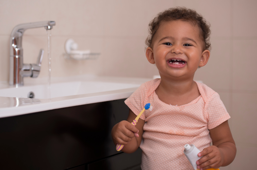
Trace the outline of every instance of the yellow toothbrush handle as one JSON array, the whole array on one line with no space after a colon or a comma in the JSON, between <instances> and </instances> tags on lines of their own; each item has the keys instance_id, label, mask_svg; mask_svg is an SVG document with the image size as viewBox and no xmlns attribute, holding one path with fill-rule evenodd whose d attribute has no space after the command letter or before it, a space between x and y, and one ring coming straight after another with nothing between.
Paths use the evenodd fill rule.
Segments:
<instances>
[{"instance_id":1,"label":"yellow toothbrush handle","mask_svg":"<svg viewBox=\"0 0 257 170\"><path fill-rule=\"evenodd\" d=\"M133 122L130 123L135 126L138 121L138 120L145 110L146 110L150 109L151 111L150 106L151 106L150 103L147 103L142 110L133 121ZM124 145L117 144L116 146L116 150L119 151L121 151L123 149Z\"/></svg>"},{"instance_id":2,"label":"yellow toothbrush handle","mask_svg":"<svg viewBox=\"0 0 257 170\"><path fill-rule=\"evenodd\" d=\"M116 150L119 151L121 151L123 149L124 145L117 144L116 146ZM135 120L134 118L133 122L130 123L135 126L137 122L136 118Z\"/></svg>"},{"instance_id":3,"label":"yellow toothbrush handle","mask_svg":"<svg viewBox=\"0 0 257 170\"><path fill-rule=\"evenodd\" d=\"M145 107L137 116L131 123L131 124L135 126L138 121L138 120L142 114L145 110ZM123 149L124 145L117 144L116 146L116 150L119 151L121 151Z\"/></svg>"},{"instance_id":4,"label":"yellow toothbrush handle","mask_svg":"<svg viewBox=\"0 0 257 170\"><path fill-rule=\"evenodd\" d=\"M140 118L142 114L145 110L145 107L137 116L135 119L136 123L137 122L139 118ZM131 122L132 123L135 121Z\"/></svg>"}]
</instances>

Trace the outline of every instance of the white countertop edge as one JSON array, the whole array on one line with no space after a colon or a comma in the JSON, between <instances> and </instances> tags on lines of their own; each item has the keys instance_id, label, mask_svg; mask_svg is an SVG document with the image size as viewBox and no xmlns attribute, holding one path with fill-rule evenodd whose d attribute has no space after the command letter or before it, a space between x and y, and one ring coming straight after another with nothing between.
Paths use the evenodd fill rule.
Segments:
<instances>
[{"instance_id":1,"label":"white countertop edge","mask_svg":"<svg viewBox=\"0 0 257 170\"><path fill-rule=\"evenodd\" d=\"M56 109L81 105L88 104L103 102L122 99L128 98L135 90L137 88L132 88L128 89L120 90L115 91L99 93L97 94L85 95L73 96L66 99L56 99L48 101L38 102L40 103L31 104L15 107L11 107L1 108L0 118L10 117L15 116L23 115L32 113L39 112Z\"/></svg>"}]
</instances>

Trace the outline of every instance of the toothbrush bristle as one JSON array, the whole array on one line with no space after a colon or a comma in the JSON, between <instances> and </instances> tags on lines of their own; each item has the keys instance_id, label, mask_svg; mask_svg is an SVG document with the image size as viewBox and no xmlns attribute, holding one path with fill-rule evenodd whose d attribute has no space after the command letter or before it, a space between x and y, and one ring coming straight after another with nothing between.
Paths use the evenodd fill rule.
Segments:
<instances>
[{"instance_id":1,"label":"toothbrush bristle","mask_svg":"<svg viewBox=\"0 0 257 170\"><path fill-rule=\"evenodd\" d=\"M144 108L146 109L144 110L148 110L150 107L151 106L150 103L147 103Z\"/></svg>"}]
</instances>

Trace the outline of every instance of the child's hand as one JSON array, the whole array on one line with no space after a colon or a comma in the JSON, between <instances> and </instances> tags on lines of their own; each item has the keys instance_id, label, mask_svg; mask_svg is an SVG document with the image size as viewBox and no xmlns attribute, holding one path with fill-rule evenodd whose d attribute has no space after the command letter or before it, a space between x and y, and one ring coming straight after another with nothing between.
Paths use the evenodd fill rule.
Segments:
<instances>
[{"instance_id":1,"label":"child's hand","mask_svg":"<svg viewBox=\"0 0 257 170\"><path fill-rule=\"evenodd\" d=\"M213 145L204 149L203 150L203 151L198 154L199 157L203 157L196 162L197 164L197 168L203 170L210 168L218 168L222 165L223 159L222 154L219 148Z\"/></svg>"},{"instance_id":2,"label":"child's hand","mask_svg":"<svg viewBox=\"0 0 257 170\"><path fill-rule=\"evenodd\" d=\"M125 145L132 140L133 137L134 139L134 136L139 137L139 130L133 125L127 121L124 120L115 125L112 130L112 136L115 143L118 144Z\"/></svg>"}]
</instances>

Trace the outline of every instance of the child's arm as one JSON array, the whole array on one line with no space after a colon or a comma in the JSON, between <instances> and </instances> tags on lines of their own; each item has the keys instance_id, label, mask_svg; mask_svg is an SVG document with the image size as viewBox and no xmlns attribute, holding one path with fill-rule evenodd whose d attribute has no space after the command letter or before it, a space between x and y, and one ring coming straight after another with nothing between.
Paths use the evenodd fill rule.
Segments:
<instances>
[{"instance_id":1,"label":"child's arm","mask_svg":"<svg viewBox=\"0 0 257 170\"><path fill-rule=\"evenodd\" d=\"M112 137L115 144L119 144L124 145L122 151L127 153L131 153L137 150L141 142L143 130L144 120L140 119L138 121L136 125L137 126L132 125L131 123L136 117L136 116L131 110L130 112L127 121L122 121L118 123L113 127L112 132Z\"/></svg>"},{"instance_id":2,"label":"child's arm","mask_svg":"<svg viewBox=\"0 0 257 170\"><path fill-rule=\"evenodd\" d=\"M210 131L210 135L212 139L213 145L209 147L204 149L203 151L198 154L198 156L202 158L197 161L198 168L206 169L211 168L219 168L219 167L228 165L234 160L236 153L236 148L228 123L228 121L225 121L225 122L215 128L211 129Z\"/></svg>"}]
</instances>

